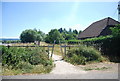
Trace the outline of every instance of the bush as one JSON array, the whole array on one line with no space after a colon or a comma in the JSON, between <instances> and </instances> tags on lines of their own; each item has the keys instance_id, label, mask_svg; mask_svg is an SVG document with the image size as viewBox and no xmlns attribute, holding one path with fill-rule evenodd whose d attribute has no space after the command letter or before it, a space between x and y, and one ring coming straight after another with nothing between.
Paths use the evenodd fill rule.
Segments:
<instances>
[{"instance_id":1,"label":"bush","mask_svg":"<svg viewBox=\"0 0 120 81\"><path fill-rule=\"evenodd\" d=\"M101 55L99 51L92 47L89 47L82 45L78 48L74 48L69 50L67 54L66 60L72 63L73 64L86 64L87 62L98 61L98 62L103 61L103 57Z\"/></svg>"},{"instance_id":2,"label":"bush","mask_svg":"<svg viewBox=\"0 0 120 81\"><path fill-rule=\"evenodd\" d=\"M30 63L22 61L23 62L19 63L16 67L18 68L16 69L21 69L22 71L26 73L30 73L30 70L34 68L33 67Z\"/></svg>"},{"instance_id":3,"label":"bush","mask_svg":"<svg viewBox=\"0 0 120 81\"><path fill-rule=\"evenodd\" d=\"M18 48L11 48L9 49L3 46L2 49L2 65L5 66L3 65L11 66L15 67L18 63L19 65L19 62L23 59L21 57L23 56L20 54L23 54L19 52ZM24 52L23 50L22 52Z\"/></svg>"},{"instance_id":4,"label":"bush","mask_svg":"<svg viewBox=\"0 0 120 81\"><path fill-rule=\"evenodd\" d=\"M82 40L82 42L88 46L93 46L101 52L102 54L103 55L108 57L110 61L115 62L120 62L119 58L120 60L120 52L119 48L120 50L120 45L119 47L120 43L119 40L120 42L120 37L112 36L105 36L103 37L94 38Z\"/></svg>"},{"instance_id":5,"label":"bush","mask_svg":"<svg viewBox=\"0 0 120 81\"><path fill-rule=\"evenodd\" d=\"M46 71L46 70L50 70L52 68L53 64L52 62L54 62L50 59L49 59L47 54L44 49L43 49L39 47L31 48L32 47L26 48L19 47L15 48L17 47L12 47L8 48L4 46L2 46L2 66L5 67L12 69L20 69L26 73L32 72L30 71L37 65L41 65L45 67L46 68L46 67L50 67L48 69L45 69L45 71L42 72L48 72L50 71Z\"/></svg>"}]
</instances>

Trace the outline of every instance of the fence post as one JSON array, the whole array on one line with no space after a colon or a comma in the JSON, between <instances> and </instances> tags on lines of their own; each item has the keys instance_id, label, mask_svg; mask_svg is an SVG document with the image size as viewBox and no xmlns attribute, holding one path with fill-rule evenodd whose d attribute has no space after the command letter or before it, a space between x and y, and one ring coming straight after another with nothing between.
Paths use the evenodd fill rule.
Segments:
<instances>
[{"instance_id":1,"label":"fence post","mask_svg":"<svg viewBox=\"0 0 120 81\"><path fill-rule=\"evenodd\" d=\"M66 45L64 45L64 57L66 57Z\"/></svg>"},{"instance_id":2,"label":"fence post","mask_svg":"<svg viewBox=\"0 0 120 81\"><path fill-rule=\"evenodd\" d=\"M48 46L48 59L49 57L49 44Z\"/></svg>"},{"instance_id":3,"label":"fence post","mask_svg":"<svg viewBox=\"0 0 120 81\"><path fill-rule=\"evenodd\" d=\"M64 56L62 48L61 42L59 41L61 51L63 59L64 59Z\"/></svg>"},{"instance_id":4,"label":"fence post","mask_svg":"<svg viewBox=\"0 0 120 81\"><path fill-rule=\"evenodd\" d=\"M70 47L69 45L69 49L70 51Z\"/></svg>"},{"instance_id":5,"label":"fence post","mask_svg":"<svg viewBox=\"0 0 120 81\"><path fill-rule=\"evenodd\" d=\"M56 40L54 40L54 42L52 50L51 57L52 57L54 49L54 47Z\"/></svg>"},{"instance_id":6,"label":"fence post","mask_svg":"<svg viewBox=\"0 0 120 81\"><path fill-rule=\"evenodd\" d=\"M9 50L10 46L10 45L7 46Z\"/></svg>"}]
</instances>

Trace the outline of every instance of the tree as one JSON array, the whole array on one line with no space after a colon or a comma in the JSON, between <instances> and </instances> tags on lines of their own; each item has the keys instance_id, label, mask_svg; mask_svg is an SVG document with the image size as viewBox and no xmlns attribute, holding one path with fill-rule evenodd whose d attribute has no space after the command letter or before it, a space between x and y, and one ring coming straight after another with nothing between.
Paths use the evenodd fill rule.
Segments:
<instances>
[{"instance_id":1,"label":"tree","mask_svg":"<svg viewBox=\"0 0 120 81\"><path fill-rule=\"evenodd\" d=\"M82 32L80 29L79 34Z\"/></svg>"},{"instance_id":2,"label":"tree","mask_svg":"<svg viewBox=\"0 0 120 81\"><path fill-rule=\"evenodd\" d=\"M120 39L120 24L119 24L114 27L109 28L111 29L113 37L119 37Z\"/></svg>"},{"instance_id":3,"label":"tree","mask_svg":"<svg viewBox=\"0 0 120 81\"><path fill-rule=\"evenodd\" d=\"M73 31L74 34L78 34L78 32L76 29L74 30Z\"/></svg>"},{"instance_id":4,"label":"tree","mask_svg":"<svg viewBox=\"0 0 120 81\"><path fill-rule=\"evenodd\" d=\"M72 31L71 27L70 29L69 27L69 33L73 32Z\"/></svg>"},{"instance_id":5,"label":"tree","mask_svg":"<svg viewBox=\"0 0 120 81\"><path fill-rule=\"evenodd\" d=\"M23 43L30 42L38 41L40 44L40 41L44 41L45 37L45 33L43 33L43 32L39 30L39 31L36 29L31 30L33 29L28 29L24 31L23 31L20 36L20 38Z\"/></svg>"},{"instance_id":6,"label":"tree","mask_svg":"<svg viewBox=\"0 0 120 81\"><path fill-rule=\"evenodd\" d=\"M61 33L63 32L63 29L61 28L57 30Z\"/></svg>"},{"instance_id":7,"label":"tree","mask_svg":"<svg viewBox=\"0 0 120 81\"><path fill-rule=\"evenodd\" d=\"M75 39L73 35L74 34L67 34L65 40L71 40Z\"/></svg>"},{"instance_id":8,"label":"tree","mask_svg":"<svg viewBox=\"0 0 120 81\"><path fill-rule=\"evenodd\" d=\"M31 29L29 29L24 31L23 31L20 36L20 38L21 42L25 43L30 42L34 42L36 39L37 32Z\"/></svg>"},{"instance_id":9,"label":"tree","mask_svg":"<svg viewBox=\"0 0 120 81\"><path fill-rule=\"evenodd\" d=\"M40 45L40 41L42 41L42 36L39 34L37 34L36 37L36 41L38 41L38 45Z\"/></svg>"},{"instance_id":10,"label":"tree","mask_svg":"<svg viewBox=\"0 0 120 81\"><path fill-rule=\"evenodd\" d=\"M54 29L50 31L45 39L45 42L50 43L54 43L54 40L56 40L56 44L60 43L58 42L60 41L64 41L64 39L60 33L57 29Z\"/></svg>"},{"instance_id":11,"label":"tree","mask_svg":"<svg viewBox=\"0 0 120 81\"><path fill-rule=\"evenodd\" d=\"M45 37L46 37L45 33L44 33L40 30L36 32L40 35L41 38L41 41L45 41Z\"/></svg>"}]
</instances>

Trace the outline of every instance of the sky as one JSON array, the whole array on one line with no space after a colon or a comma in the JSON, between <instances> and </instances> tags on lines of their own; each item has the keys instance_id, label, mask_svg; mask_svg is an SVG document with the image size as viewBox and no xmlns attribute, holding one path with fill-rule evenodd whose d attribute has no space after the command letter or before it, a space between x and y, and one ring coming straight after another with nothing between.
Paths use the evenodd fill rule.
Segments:
<instances>
[{"instance_id":1,"label":"sky","mask_svg":"<svg viewBox=\"0 0 120 81\"><path fill-rule=\"evenodd\" d=\"M4 38L19 38L19 37L22 32L23 31L27 29L35 29L33 28L39 29L45 33L47 34L51 29L53 29L66 28L67 30L70 28L79 30L83 30L88 27L92 23L107 17L110 17L116 20L118 20L118 12L117 10L118 2L2 2L2 35L0 35L1 36ZM1 6L1 2L0 4Z\"/></svg>"}]
</instances>

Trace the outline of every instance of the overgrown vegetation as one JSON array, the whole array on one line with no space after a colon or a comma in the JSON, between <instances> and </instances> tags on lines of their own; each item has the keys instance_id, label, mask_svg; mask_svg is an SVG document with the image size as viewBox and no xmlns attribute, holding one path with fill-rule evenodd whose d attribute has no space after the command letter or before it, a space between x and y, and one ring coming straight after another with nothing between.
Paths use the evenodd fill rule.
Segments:
<instances>
[{"instance_id":1,"label":"overgrown vegetation","mask_svg":"<svg viewBox=\"0 0 120 81\"><path fill-rule=\"evenodd\" d=\"M67 61L73 64L80 64L84 65L91 62L103 62L101 61L105 60L101 55L101 53L99 51L92 47L88 47L84 45L79 45L81 46L77 48L73 48L69 50L66 57L66 61Z\"/></svg>"},{"instance_id":2,"label":"overgrown vegetation","mask_svg":"<svg viewBox=\"0 0 120 81\"><path fill-rule=\"evenodd\" d=\"M97 49L102 53L102 55L106 56L110 61L115 62L120 62L120 45L119 47L120 43L120 25L115 25L117 26L113 27L110 28L112 32L112 34L108 36L104 36L93 38L86 39L82 40L69 40L68 43L71 44L75 44L80 43L81 45L81 43L86 45L89 46L93 46Z\"/></svg>"},{"instance_id":3,"label":"overgrown vegetation","mask_svg":"<svg viewBox=\"0 0 120 81\"><path fill-rule=\"evenodd\" d=\"M14 74L32 73L46 73L50 72L53 66L52 60L48 58L48 56L44 49L38 47L34 48L22 48L16 47L18 48L12 47L9 48L2 46L2 61L3 71L3 75Z\"/></svg>"}]
</instances>

